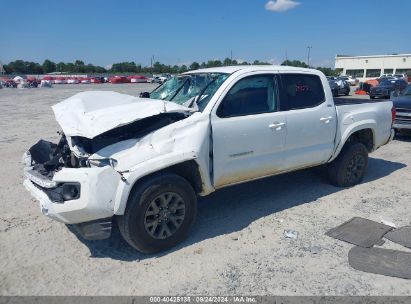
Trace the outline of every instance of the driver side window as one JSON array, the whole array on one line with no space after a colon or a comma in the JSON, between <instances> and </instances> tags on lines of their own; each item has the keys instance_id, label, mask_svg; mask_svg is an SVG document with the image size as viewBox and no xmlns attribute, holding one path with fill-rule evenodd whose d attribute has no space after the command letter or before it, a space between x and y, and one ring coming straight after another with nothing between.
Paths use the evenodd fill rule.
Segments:
<instances>
[{"instance_id":1,"label":"driver side window","mask_svg":"<svg viewBox=\"0 0 411 304\"><path fill-rule=\"evenodd\" d=\"M217 109L217 115L222 118L267 113L276 111L276 97L275 90L274 75L256 75L244 78L238 81L229 91Z\"/></svg>"}]
</instances>

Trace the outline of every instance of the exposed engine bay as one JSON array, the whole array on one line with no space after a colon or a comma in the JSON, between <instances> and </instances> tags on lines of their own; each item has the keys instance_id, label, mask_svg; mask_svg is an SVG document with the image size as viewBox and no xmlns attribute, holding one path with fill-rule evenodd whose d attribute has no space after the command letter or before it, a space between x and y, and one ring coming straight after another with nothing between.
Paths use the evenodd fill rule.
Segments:
<instances>
[{"instance_id":1,"label":"exposed engine bay","mask_svg":"<svg viewBox=\"0 0 411 304\"><path fill-rule=\"evenodd\" d=\"M136 138L141 138L148 134L180 120L184 119L190 115L186 113L175 113L163 113L143 119L134 122L105 132L91 139L79 136L74 136L70 138L72 147L76 146L78 150L83 151L85 156L79 157L73 152L66 137L63 133L58 143L56 144L49 141L41 140L31 147L29 151L31 158L31 164L34 170L49 178L53 177L54 173L64 167L69 168L89 167L88 158L89 156L106 147L121 141Z\"/></svg>"},{"instance_id":2,"label":"exposed engine bay","mask_svg":"<svg viewBox=\"0 0 411 304\"><path fill-rule=\"evenodd\" d=\"M58 171L61 167L77 168L81 166L86 166L85 158L82 162L74 154L70 149L65 135L63 134L58 144L43 140L40 140L34 145L29 149L29 151L31 158L31 164L34 170L38 172L47 177L52 178L55 171Z\"/></svg>"},{"instance_id":3,"label":"exposed engine bay","mask_svg":"<svg viewBox=\"0 0 411 304\"><path fill-rule=\"evenodd\" d=\"M176 113L163 113L142 119L126 125L118 127L103 133L91 139L78 136L73 136L72 139L73 146L76 145L80 147L84 151L89 154L93 154L102 149L112 144L122 141L134 138L140 138L150 133L180 120L185 119L190 114L174 112Z\"/></svg>"}]
</instances>

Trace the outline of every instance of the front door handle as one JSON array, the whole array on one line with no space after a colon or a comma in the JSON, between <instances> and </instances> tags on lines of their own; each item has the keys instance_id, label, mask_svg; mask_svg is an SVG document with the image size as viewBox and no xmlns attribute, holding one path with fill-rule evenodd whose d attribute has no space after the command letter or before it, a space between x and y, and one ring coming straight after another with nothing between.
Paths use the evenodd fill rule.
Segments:
<instances>
[{"instance_id":1,"label":"front door handle","mask_svg":"<svg viewBox=\"0 0 411 304\"><path fill-rule=\"evenodd\" d=\"M331 116L327 117L324 117L320 118L320 121L324 123L328 123L334 118Z\"/></svg>"},{"instance_id":2,"label":"front door handle","mask_svg":"<svg viewBox=\"0 0 411 304\"><path fill-rule=\"evenodd\" d=\"M271 124L270 123L269 128L277 130L281 130L284 125L285 127L285 123L283 122L275 122Z\"/></svg>"}]
</instances>

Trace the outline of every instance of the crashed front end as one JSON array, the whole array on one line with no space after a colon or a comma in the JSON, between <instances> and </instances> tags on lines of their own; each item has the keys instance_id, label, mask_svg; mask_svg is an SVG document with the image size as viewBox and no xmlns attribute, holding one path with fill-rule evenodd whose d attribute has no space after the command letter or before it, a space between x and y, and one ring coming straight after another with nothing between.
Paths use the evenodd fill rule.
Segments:
<instances>
[{"instance_id":1,"label":"crashed front end","mask_svg":"<svg viewBox=\"0 0 411 304\"><path fill-rule=\"evenodd\" d=\"M111 232L111 219L113 215L112 204L114 200L118 186L121 181L121 175L110 166L94 166L86 159L75 156L68 146L66 138L63 135L58 145L42 140L30 148L23 156L25 165L24 172L25 177L24 186L40 203L41 213L53 219L66 224L73 224L84 238L91 239L101 239L109 237Z\"/></svg>"},{"instance_id":2,"label":"crashed front end","mask_svg":"<svg viewBox=\"0 0 411 304\"><path fill-rule=\"evenodd\" d=\"M110 92L85 92L76 95L52 107L57 121L62 128L61 139L57 144L41 140L31 147L23 156L25 181L24 185L34 198L39 201L41 212L50 218L66 224L72 224L85 239L103 239L110 236L116 198L121 196L122 183L126 182L122 171L117 168L117 160L101 154L109 154L118 149L125 151L139 142L141 138L163 127L187 117L186 108L179 108L177 104L166 107L163 102L156 101L144 102L131 96ZM123 169L129 163L130 159L124 159L122 165ZM133 153L134 161L141 161Z\"/></svg>"}]
</instances>

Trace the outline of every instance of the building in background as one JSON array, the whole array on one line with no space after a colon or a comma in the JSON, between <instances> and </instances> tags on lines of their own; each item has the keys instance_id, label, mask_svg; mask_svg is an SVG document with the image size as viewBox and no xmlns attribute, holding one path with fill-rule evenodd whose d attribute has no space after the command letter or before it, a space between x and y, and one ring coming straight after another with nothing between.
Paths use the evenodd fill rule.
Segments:
<instances>
[{"instance_id":1,"label":"building in background","mask_svg":"<svg viewBox=\"0 0 411 304\"><path fill-rule=\"evenodd\" d=\"M0 75L6 74L5 73L5 71L2 63L0 60Z\"/></svg>"},{"instance_id":2,"label":"building in background","mask_svg":"<svg viewBox=\"0 0 411 304\"><path fill-rule=\"evenodd\" d=\"M341 71L341 75L350 75L357 78L361 81L363 81L378 77L383 74L406 74L411 77L411 54L396 54L392 55L381 55L359 56L353 56L337 55L335 58L335 68Z\"/></svg>"}]
</instances>

